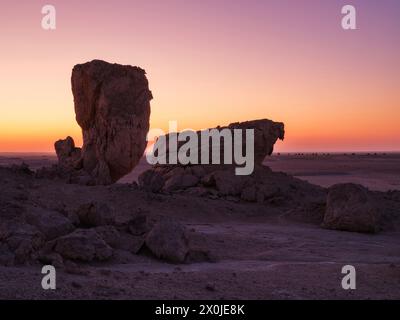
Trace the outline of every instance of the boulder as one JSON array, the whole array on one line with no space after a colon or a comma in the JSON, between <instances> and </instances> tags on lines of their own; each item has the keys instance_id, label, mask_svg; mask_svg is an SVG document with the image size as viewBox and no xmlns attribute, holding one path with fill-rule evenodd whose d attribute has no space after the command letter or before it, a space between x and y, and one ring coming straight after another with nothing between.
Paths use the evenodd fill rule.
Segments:
<instances>
[{"instance_id":1,"label":"boulder","mask_svg":"<svg viewBox=\"0 0 400 320\"><path fill-rule=\"evenodd\" d=\"M9 250L8 257L11 257L11 253L14 257L14 264L22 264L32 259L35 252L41 248L44 244L45 240L45 236L35 227L31 225L24 223L13 221L8 221L1 224L0 227L0 245L6 245Z\"/></svg>"},{"instance_id":2,"label":"boulder","mask_svg":"<svg viewBox=\"0 0 400 320\"><path fill-rule=\"evenodd\" d=\"M348 183L335 185L329 188L327 199L326 210L323 223L323 227L330 229L355 232L374 233L378 231L378 226L379 212L375 203L368 190L362 186L356 184Z\"/></svg>"},{"instance_id":3,"label":"boulder","mask_svg":"<svg viewBox=\"0 0 400 320\"><path fill-rule=\"evenodd\" d=\"M145 242L147 247L156 257L175 263L183 263L189 251L187 233L186 228L182 224L167 218L164 218L157 222L147 236Z\"/></svg>"},{"instance_id":4,"label":"boulder","mask_svg":"<svg viewBox=\"0 0 400 320\"><path fill-rule=\"evenodd\" d=\"M70 220L61 214L55 211L51 211L43 208L36 207L32 207L27 210L26 217L26 221L30 224L36 227L46 238L46 240L51 240L61 236L63 236L73 231L74 227Z\"/></svg>"},{"instance_id":5,"label":"boulder","mask_svg":"<svg viewBox=\"0 0 400 320\"><path fill-rule=\"evenodd\" d=\"M112 257L113 253L112 249L99 235L94 229L78 229L70 234L57 239L54 246L54 250L66 259L77 260L89 262L95 260L106 260Z\"/></svg>"},{"instance_id":6,"label":"boulder","mask_svg":"<svg viewBox=\"0 0 400 320\"><path fill-rule=\"evenodd\" d=\"M99 226L94 229L97 233L109 246L113 248L117 248L119 244L121 239L120 233L114 226L106 225L102 225L104 226Z\"/></svg>"},{"instance_id":7,"label":"boulder","mask_svg":"<svg viewBox=\"0 0 400 320\"><path fill-rule=\"evenodd\" d=\"M81 149L75 147L74 141L72 137L68 136L66 139L55 142L55 148L58 159L58 163L62 168L71 170L75 169L79 169L81 166Z\"/></svg>"},{"instance_id":8,"label":"boulder","mask_svg":"<svg viewBox=\"0 0 400 320\"><path fill-rule=\"evenodd\" d=\"M154 170L146 170L146 171L139 175L138 180L139 186L145 190L157 193L158 192L164 187L165 181L164 177L158 172Z\"/></svg>"},{"instance_id":9,"label":"boulder","mask_svg":"<svg viewBox=\"0 0 400 320\"><path fill-rule=\"evenodd\" d=\"M41 252L38 258L38 259L42 264L51 265L55 267L56 268L63 268L64 266L63 259L61 255L57 253L51 252Z\"/></svg>"},{"instance_id":10,"label":"boulder","mask_svg":"<svg viewBox=\"0 0 400 320\"><path fill-rule=\"evenodd\" d=\"M104 203L90 202L82 205L77 209L76 214L78 217L81 225L85 227L94 227L107 225L111 225L115 224L115 214L111 207Z\"/></svg>"},{"instance_id":11,"label":"boulder","mask_svg":"<svg viewBox=\"0 0 400 320\"><path fill-rule=\"evenodd\" d=\"M214 178L217 189L221 195L228 196L236 196L241 195L243 189L251 182L251 178L247 176L236 176L234 170L221 170L213 173Z\"/></svg>"},{"instance_id":12,"label":"boulder","mask_svg":"<svg viewBox=\"0 0 400 320\"><path fill-rule=\"evenodd\" d=\"M118 249L129 252L133 254L135 254L139 253L139 252L143 246L145 241L145 237L142 235L138 236L125 232L121 232L120 235L119 240L116 246Z\"/></svg>"},{"instance_id":13,"label":"boulder","mask_svg":"<svg viewBox=\"0 0 400 320\"><path fill-rule=\"evenodd\" d=\"M148 87L148 82L144 70L140 68L126 65L112 64L99 60L95 60L87 63L77 65L73 68L71 81L77 122L81 126L83 134L82 161L83 168L93 179L92 184L112 184L128 173L137 165L144 152L147 143L146 138L149 126L151 92Z\"/></svg>"},{"instance_id":14,"label":"boulder","mask_svg":"<svg viewBox=\"0 0 400 320\"><path fill-rule=\"evenodd\" d=\"M171 176L166 182L163 189L168 192L185 189L196 186L199 181L199 178L191 174L187 174L183 172L183 173Z\"/></svg>"}]
</instances>

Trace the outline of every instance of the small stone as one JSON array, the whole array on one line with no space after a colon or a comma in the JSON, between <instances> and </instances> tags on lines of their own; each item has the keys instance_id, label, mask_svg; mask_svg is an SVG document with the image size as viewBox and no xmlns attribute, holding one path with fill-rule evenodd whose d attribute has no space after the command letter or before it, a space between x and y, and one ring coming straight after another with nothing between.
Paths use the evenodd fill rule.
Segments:
<instances>
[{"instance_id":1,"label":"small stone","mask_svg":"<svg viewBox=\"0 0 400 320\"><path fill-rule=\"evenodd\" d=\"M214 292L216 291L215 285L211 283L208 283L205 288L206 290Z\"/></svg>"}]
</instances>

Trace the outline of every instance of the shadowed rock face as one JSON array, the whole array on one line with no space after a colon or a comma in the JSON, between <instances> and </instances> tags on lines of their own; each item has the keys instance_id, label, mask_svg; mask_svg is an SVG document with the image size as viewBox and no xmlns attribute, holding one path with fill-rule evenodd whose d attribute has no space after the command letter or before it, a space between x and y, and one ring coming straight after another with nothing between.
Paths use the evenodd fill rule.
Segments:
<instances>
[{"instance_id":1,"label":"shadowed rock face","mask_svg":"<svg viewBox=\"0 0 400 320\"><path fill-rule=\"evenodd\" d=\"M261 165L265 157L272 154L275 144L278 139L283 140L285 132L284 129L284 124L280 122L276 122L266 119L262 119L260 120L254 120L243 122L232 123L227 126L213 128L208 130L217 130L221 134L226 130L230 130L233 138L234 134L234 129L242 129L242 144L241 146L242 150L246 150L246 129L254 129L254 161L256 165ZM198 154L198 162L201 163L201 154L204 147L207 151L207 145L204 145L201 138L202 131L197 131L196 133L198 138L197 143L199 147L197 154ZM224 143L221 142L219 149L221 164L224 164ZM213 148L212 150L212 139L208 138L209 160L211 164ZM171 137L171 133L166 136L166 153L169 154L169 140ZM178 141L178 149L187 142L185 141ZM234 156L232 152L232 160Z\"/></svg>"},{"instance_id":2,"label":"shadowed rock face","mask_svg":"<svg viewBox=\"0 0 400 320\"><path fill-rule=\"evenodd\" d=\"M87 63L77 65L73 68L71 81L77 122L81 126L83 134L82 161L83 168L93 179L92 184L109 184L115 182L128 173L136 166L143 154L146 146L146 136L149 126L151 92L148 87L148 82L143 68L113 64L98 60L95 60Z\"/></svg>"},{"instance_id":3,"label":"shadowed rock face","mask_svg":"<svg viewBox=\"0 0 400 320\"><path fill-rule=\"evenodd\" d=\"M283 140L285 132L284 129L284 124L280 122L276 122L266 119L257 120L242 122L233 123L228 126L228 129L254 129L254 148L255 164L262 164L265 157L271 155L273 151L274 145L278 139ZM243 136L243 142L245 142L245 138Z\"/></svg>"},{"instance_id":4,"label":"shadowed rock face","mask_svg":"<svg viewBox=\"0 0 400 320\"><path fill-rule=\"evenodd\" d=\"M55 142L55 148L59 163L61 167L68 170L72 169L81 168L81 149L76 147L74 141L72 137L68 136L66 139Z\"/></svg>"}]
</instances>

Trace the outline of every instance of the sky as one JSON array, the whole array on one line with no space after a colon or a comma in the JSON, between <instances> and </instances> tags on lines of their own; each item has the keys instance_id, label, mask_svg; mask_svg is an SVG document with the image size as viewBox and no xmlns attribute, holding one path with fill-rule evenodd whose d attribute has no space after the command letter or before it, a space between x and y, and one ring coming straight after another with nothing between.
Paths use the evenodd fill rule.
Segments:
<instances>
[{"instance_id":1,"label":"sky","mask_svg":"<svg viewBox=\"0 0 400 320\"><path fill-rule=\"evenodd\" d=\"M396 0L188 0L157 0L69 1L0 0L0 152L52 152L55 140L71 135L79 146L82 142L80 129L75 120L70 78L73 65L100 58L109 62L141 66L146 71L154 98L151 103L151 128L168 129L168 121L177 119L180 131L187 128L202 129L239 121L267 118L285 123L286 136L284 141L276 144L276 151L285 152L308 151L400 151L400 1ZM357 9L357 30L344 30L341 25L341 8L348 3ZM47 4L54 5L57 11L57 29L52 31L41 29L42 7Z\"/></svg>"}]
</instances>

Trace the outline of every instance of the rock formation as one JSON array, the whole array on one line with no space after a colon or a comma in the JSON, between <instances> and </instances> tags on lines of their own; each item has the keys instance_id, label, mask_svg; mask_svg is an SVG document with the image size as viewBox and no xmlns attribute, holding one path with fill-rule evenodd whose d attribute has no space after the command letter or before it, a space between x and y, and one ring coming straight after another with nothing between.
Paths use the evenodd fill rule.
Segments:
<instances>
[{"instance_id":1,"label":"rock formation","mask_svg":"<svg viewBox=\"0 0 400 320\"><path fill-rule=\"evenodd\" d=\"M255 164L261 164L265 158L267 156L271 155L275 144L278 139L283 140L285 132L284 129L284 124L280 122L274 122L267 119L257 120L242 122L233 123L228 126L228 129L232 130L235 129L240 129L244 130L249 129L254 129L254 148ZM245 145L245 138L243 135L243 145ZM243 147L244 151L246 149Z\"/></svg>"},{"instance_id":2,"label":"rock formation","mask_svg":"<svg viewBox=\"0 0 400 320\"><path fill-rule=\"evenodd\" d=\"M283 140L284 138L284 124L280 122L276 122L266 119L262 119L260 120L256 120L232 123L226 126L209 129L210 130L217 130L220 132L223 130L229 130L233 134L234 129L239 129L243 130L242 139L242 150L246 150L246 136L245 129L254 129L254 156L255 164L261 164L267 155L271 155L275 144L278 139ZM198 154L198 163L201 163L201 148L208 147L203 144L202 146L201 133L203 131L197 131L198 142L197 143L199 147L197 154ZM222 142L219 148L221 163L223 165L224 157L224 145ZM210 137L208 143L210 164L212 157L212 141ZM167 145L166 143L166 153L169 154L169 140L171 135L170 134L166 136ZM178 141L178 150L186 142L184 141ZM234 159L233 154L231 159Z\"/></svg>"},{"instance_id":3,"label":"rock formation","mask_svg":"<svg viewBox=\"0 0 400 320\"><path fill-rule=\"evenodd\" d=\"M233 123L225 127L213 128L220 132L225 129L232 131L236 129L246 130L247 129L254 129L254 152L255 172L249 176L237 176L233 169L235 163L224 164L224 144L220 143L220 154L221 164L204 164L186 165L158 164L141 174L138 179L139 186L146 190L153 192L162 192L167 193L184 191L194 195L216 197L236 197L245 201L254 202L262 202L279 195L279 190L283 190L293 179L288 177L282 186L270 181L280 180L279 174L273 174L269 168L261 166L265 157L272 154L274 145L278 139L284 139L284 124L266 119L237 123ZM199 157L198 162L201 163L201 149L207 146L211 160L213 147L210 139L208 145L201 144L202 138L202 131L196 132L199 148L197 153ZM242 132L242 150L246 151L246 134ZM166 154L169 154L169 141L171 134L166 136ZM186 142L178 141L178 150Z\"/></svg>"},{"instance_id":4,"label":"rock formation","mask_svg":"<svg viewBox=\"0 0 400 320\"><path fill-rule=\"evenodd\" d=\"M269 167L257 165L253 173L248 176L239 176L235 174L234 168L230 167L207 165L184 166L176 165L174 166L156 166L142 173L139 177L139 186L143 189L155 193L171 194L178 193L213 199L223 199L235 202L254 202L283 207L296 208L287 215L296 220L321 223L323 219L326 199L326 191L321 187L314 185L281 172L273 172Z\"/></svg>"},{"instance_id":5,"label":"rock formation","mask_svg":"<svg viewBox=\"0 0 400 320\"><path fill-rule=\"evenodd\" d=\"M166 193L183 192L197 196L215 198L225 198L236 201L257 202L261 203L265 202L269 203L294 201L298 203L314 204L318 212L318 218L322 220L322 215L320 211L321 204L325 202L325 193L323 189L282 173L274 173L267 167L261 165L265 157L272 154L274 145L278 139L284 139L284 124L264 119L231 124L225 127L217 127L216 130L254 129L254 154L255 166L254 171L251 175L245 176L236 175L233 165L223 163L219 165L212 164L184 165L158 164L141 174L138 178L139 186L145 190L157 193ZM313 193L313 197L303 196L303 190ZM220 150L222 160L224 151L222 143ZM242 144L246 143L245 136L242 134ZM199 139L199 146L201 132L196 132ZM167 155L169 151L167 142Z\"/></svg>"},{"instance_id":6,"label":"rock formation","mask_svg":"<svg viewBox=\"0 0 400 320\"><path fill-rule=\"evenodd\" d=\"M32 200L29 190L37 190L36 182L42 183L23 165L0 169L0 266L28 265L40 263L45 263L64 268L71 262L87 262L111 260L117 263L126 259L135 259L134 255L149 253L154 257L177 263L182 263L198 261L199 249L189 247L189 235L193 237L193 232L187 232L185 226L171 218L167 219L157 216L151 216L132 206L124 216L119 215L121 206L117 211L114 206L118 207L120 203L113 203L113 207L106 201L98 201L99 197L90 192L90 200L82 199L62 203L63 192L57 192L53 195L46 192L46 196ZM87 188L95 192L100 189L107 190L112 187ZM42 181L43 185L50 190L53 186L48 186L49 181ZM64 181L54 181L55 184L65 187ZM71 185L72 190L86 187ZM52 202L59 195L60 199Z\"/></svg>"},{"instance_id":7,"label":"rock formation","mask_svg":"<svg viewBox=\"0 0 400 320\"><path fill-rule=\"evenodd\" d=\"M73 68L71 81L77 122L81 126L83 134L83 149L75 148L74 141L70 138L56 142L55 146L59 160L59 164L63 169L76 170L82 169L90 178L89 184L112 184L128 173L136 166L143 154L146 146L146 136L149 128L150 106L152 94L148 87L148 82L143 68L113 64L98 60L95 60L87 63L77 65Z\"/></svg>"},{"instance_id":8,"label":"rock formation","mask_svg":"<svg viewBox=\"0 0 400 320\"><path fill-rule=\"evenodd\" d=\"M72 137L68 136L66 139L55 142L55 148L59 163L61 167L68 170L79 169L81 166L81 148L77 148Z\"/></svg>"}]
</instances>

